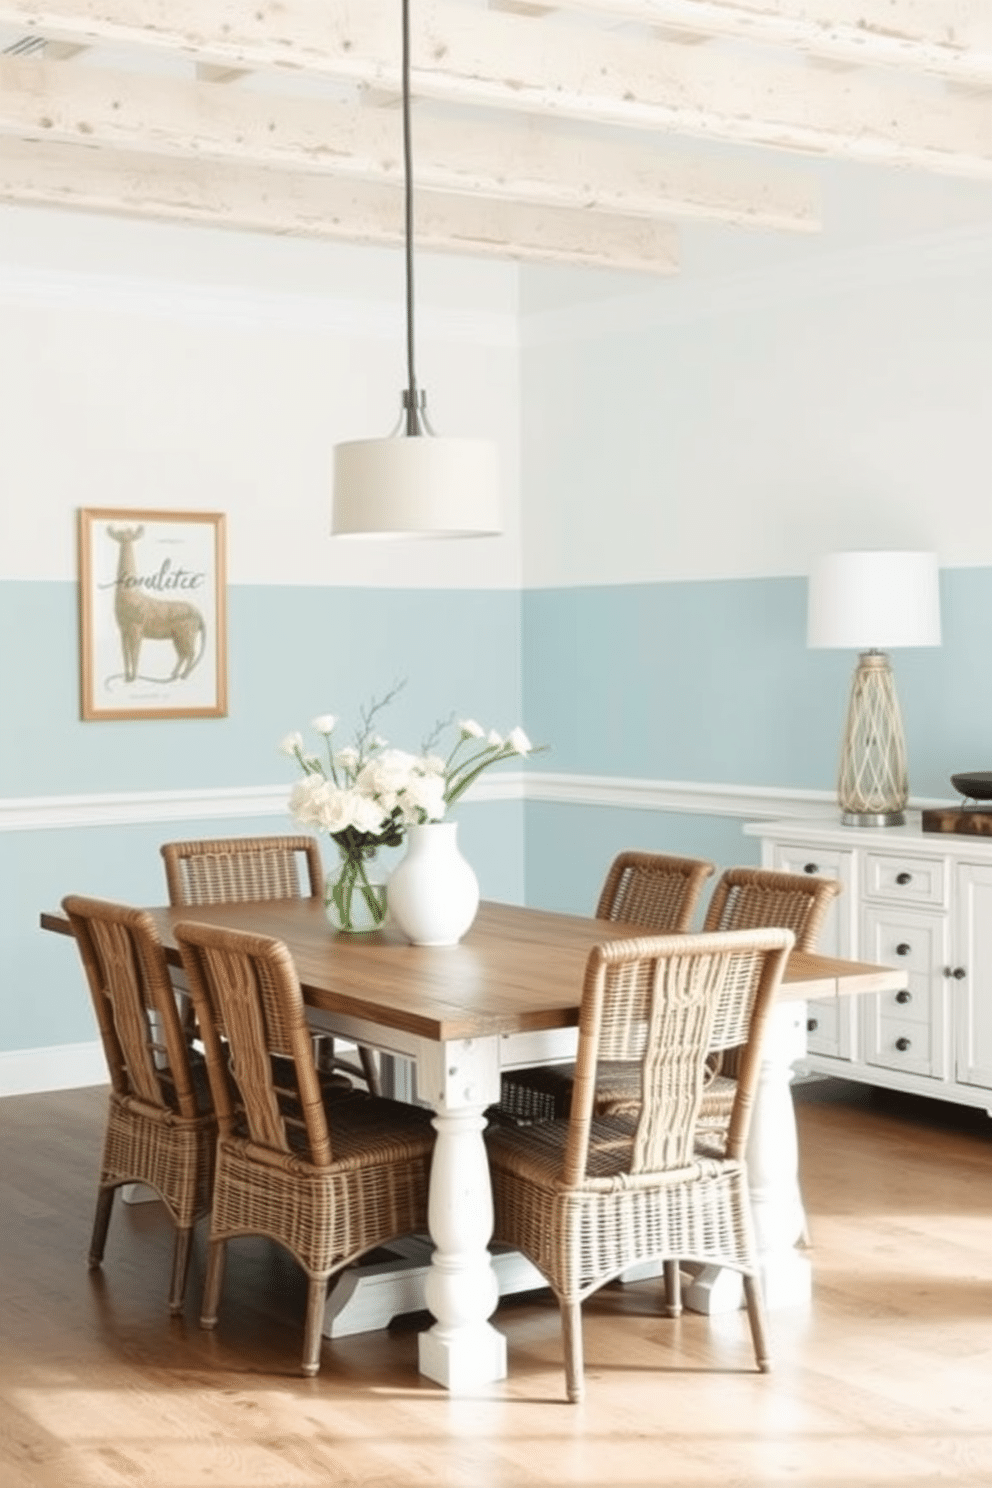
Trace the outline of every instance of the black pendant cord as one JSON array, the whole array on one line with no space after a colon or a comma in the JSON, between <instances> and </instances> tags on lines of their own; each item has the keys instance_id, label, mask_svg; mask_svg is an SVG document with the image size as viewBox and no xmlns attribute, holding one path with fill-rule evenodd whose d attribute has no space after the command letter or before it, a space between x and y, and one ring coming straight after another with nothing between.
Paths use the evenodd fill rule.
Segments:
<instances>
[{"instance_id":1,"label":"black pendant cord","mask_svg":"<svg viewBox=\"0 0 992 1488\"><path fill-rule=\"evenodd\" d=\"M409 0L402 0L402 114L404 169L404 217L405 251L407 354L407 390L404 398L407 436L422 434L420 400L416 382L414 344L413 175L410 82L410 29Z\"/></svg>"}]
</instances>

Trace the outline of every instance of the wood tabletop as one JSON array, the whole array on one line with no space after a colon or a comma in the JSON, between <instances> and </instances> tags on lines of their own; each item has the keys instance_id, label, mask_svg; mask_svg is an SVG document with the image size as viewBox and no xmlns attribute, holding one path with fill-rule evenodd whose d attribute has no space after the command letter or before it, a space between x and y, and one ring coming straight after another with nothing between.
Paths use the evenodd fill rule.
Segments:
<instances>
[{"instance_id":1,"label":"wood tabletop","mask_svg":"<svg viewBox=\"0 0 992 1488\"><path fill-rule=\"evenodd\" d=\"M458 946L438 948L415 947L391 925L362 937L334 934L319 900L281 900L187 908L150 908L172 964L180 960L172 927L182 919L246 930L284 940L293 954L306 1002L315 1009L347 1014L438 1041L569 1027L577 1024L584 969L590 949L596 944L645 933L630 925L484 901L473 926ZM799 952L791 953L782 984L782 999L798 1000L899 989L905 982L904 971ZM41 914L41 928L71 934L68 919L61 912Z\"/></svg>"}]
</instances>

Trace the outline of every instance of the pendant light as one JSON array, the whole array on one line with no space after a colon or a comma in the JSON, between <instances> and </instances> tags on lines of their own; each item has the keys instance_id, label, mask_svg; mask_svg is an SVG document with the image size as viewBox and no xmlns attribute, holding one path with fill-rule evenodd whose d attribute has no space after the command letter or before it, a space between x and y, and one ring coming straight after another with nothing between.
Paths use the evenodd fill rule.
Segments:
<instances>
[{"instance_id":1,"label":"pendant light","mask_svg":"<svg viewBox=\"0 0 992 1488\"><path fill-rule=\"evenodd\" d=\"M411 134L409 0L402 0L402 113L404 168L407 387L403 394L400 421L391 437L345 442L334 449L332 533L337 536L360 536L385 538L493 536L500 532L496 452L492 442L435 436L426 416L426 394L417 387L414 350L413 234L413 180Z\"/></svg>"}]
</instances>

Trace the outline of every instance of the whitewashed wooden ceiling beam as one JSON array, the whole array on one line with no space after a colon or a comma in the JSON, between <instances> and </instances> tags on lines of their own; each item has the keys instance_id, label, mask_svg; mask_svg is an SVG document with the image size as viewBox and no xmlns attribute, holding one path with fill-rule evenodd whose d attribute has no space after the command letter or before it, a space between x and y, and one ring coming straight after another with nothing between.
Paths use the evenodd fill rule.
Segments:
<instances>
[{"instance_id":1,"label":"whitewashed wooden ceiling beam","mask_svg":"<svg viewBox=\"0 0 992 1488\"><path fill-rule=\"evenodd\" d=\"M402 191L397 186L210 162L129 154L126 159L84 145L40 144L7 139L0 151L0 200L194 222L214 226L394 246L402 242ZM419 248L535 262L617 268L668 275L678 269L677 237L672 227L660 222L419 191L416 210L416 240Z\"/></svg>"},{"instance_id":2,"label":"whitewashed wooden ceiling beam","mask_svg":"<svg viewBox=\"0 0 992 1488\"><path fill-rule=\"evenodd\" d=\"M770 49L744 58L730 48L676 46L649 35L635 38L602 28L577 28L565 36L553 18L505 14L445 0L427 0L418 6L412 39L414 92L440 100L682 134L701 139L833 155L983 178L992 172L992 114L985 99L962 92L936 92L928 80L902 79L900 87L861 68L847 74L802 66ZM332 8L299 0L263 0L246 7L229 0L174 0L153 6L146 0L56 0L43 7L21 0L0 0L0 21L65 40L151 46L216 65L294 70L394 88L398 66L397 7L393 0L343 0ZM940 35L941 16L960 10L961 0L927 0L934 40ZM895 14L910 15L910 0L891 0ZM736 7L707 0L710 11ZM735 0L740 14L748 0Z\"/></svg>"},{"instance_id":3,"label":"whitewashed wooden ceiling beam","mask_svg":"<svg viewBox=\"0 0 992 1488\"><path fill-rule=\"evenodd\" d=\"M558 10L580 11L599 18L653 25L694 37L739 38L762 45L774 45L861 66L887 68L932 75L963 83L992 85L992 7L987 0L555 0Z\"/></svg>"},{"instance_id":4,"label":"whitewashed wooden ceiling beam","mask_svg":"<svg viewBox=\"0 0 992 1488\"><path fill-rule=\"evenodd\" d=\"M117 150L218 160L372 180L402 181L402 137L398 112L243 91L170 78L54 66L32 59L0 57L0 137L85 143ZM550 131L516 118L512 130L473 118L457 120L420 115L415 128L417 188L630 216L714 220L774 229L814 230L820 225L816 195L801 178L674 158L635 142Z\"/></svg>"},{"instance_id":5,"label":"whitewashed wooden ceiling beam","mask_svg":"<svg viewBox=\"0 0 992 1488\"><path fill-rule=\"evenodd\" d=\"M989 180L992 170L992 0L415 0L411 51L418 209L434 246L528 258L672 269L675 259L672 222L685 219L771 229L810 230L819 224L811 182L783 168L785 152L853 159ZM396 0L0 0L0 155L5 200L35 200L26 161L46 162L38 189L56 199L112 210L113 180L120 180L121 211L141 212L140 183L151 190L147 212L280 230L395 242L396 193L401 174L398 111L400 30ZM78 185L59 173L70 161L83 178Z\"/></svg>"}]
</instances>

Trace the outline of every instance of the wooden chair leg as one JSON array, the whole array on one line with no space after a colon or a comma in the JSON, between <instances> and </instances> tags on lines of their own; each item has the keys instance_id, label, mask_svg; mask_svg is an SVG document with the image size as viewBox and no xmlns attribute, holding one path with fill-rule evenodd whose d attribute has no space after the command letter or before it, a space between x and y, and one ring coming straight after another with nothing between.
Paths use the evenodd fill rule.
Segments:
<instances>
[{"instance_id":1,"label":"wooden chair leg","mask_svg":"<svg viewBox=\"0 0 992 1488\"><path fill-rule=\"evenodd\" d=\"M322 1329L327 1293L327 1276L309 1278L305 1326L302 1371L305 1376L311 1377L316 1375L320 1366L320 1353L322 1341Z\"/></svg>"},{"instance_id":2,"label":"wooden chair leg","mask_svg":"<svg viewBox=\"0 0 992 1488\"><path fill-rule=\"evenodd\" d=\"M222 1239L210 1239L207 1266L201 1310L201 1328L212 1328L216 1326L220 1295L223 1281L226 1247L226 1241Z\"/></svg>"},{"instance_id":3,"label":"wooden chair leg","mask_svg":"<svg viewBox=\"0 0 992 1488\"><path fill-rule=\"evenodd\" d=\"M581 1303L560 1301L560 1309L562 1324L567 1397L570 1402L579 1403L584 1397L584 1370L581 1307Z\"/></svg>"},{"instance_id":4,"label":"wooden chair leg","mask_svg":"<svg viewBox=\"0 0 992 1488\"><path fill-rule=\"evenodd\" d=\"M759 1371L764 1373L771 1371L771 1362L768 1347L764 1307L760 1282L757 1277L745 1275L743 1279L744 1292L756 1361Z\"/></svg>"},{"instance_id":5,"label":"wooden chair leg","mask_svg":"<svg viewBox=\"0 0 992 1488\"><path fill-rule=\"evenodd\" d=\"M681 1279L680 1263L675 1260L666 1260L663 1265L666 1300L666 1307L668 1315L674 1317L680 1316L682 1312Z\"/></svg>"},{"instance_id":6,"label":"wooden chair leg","mask_svg":"<svg viewBox=\"0 0 992 1488\"><path fill-rule=\"evenodd\" d=\"M365 1046L358 1045L358 1054L362 1068L370 1093L377 1096L381 1095L378 1063L375 1052Z\"/></svg>"},{"instance_id":7,"label":"wooden chair leg","mask_svg":"<svg viewBox=\"0 0 992 1488\"><path fill-rule=\"evenodd\" d=\"M116 1189L112 1188L104 1188L99 1191L97 1201L88 1260L89 1268L98 1268L103 1258L108 1230Z\"/></svg>"},{"instance_id":8,"label":"wooden chair leg","mask_svg":"<svg viewBox=\"0 0 992 1488\"><path fill-rule=\"evenodd\" d=\"M177 1228L174 1248L169 1300L169 1311L175 1315L182 1311L190 1259L193 1230L191 1226L187 1228Z\"/></svg>"}]
</instances>

